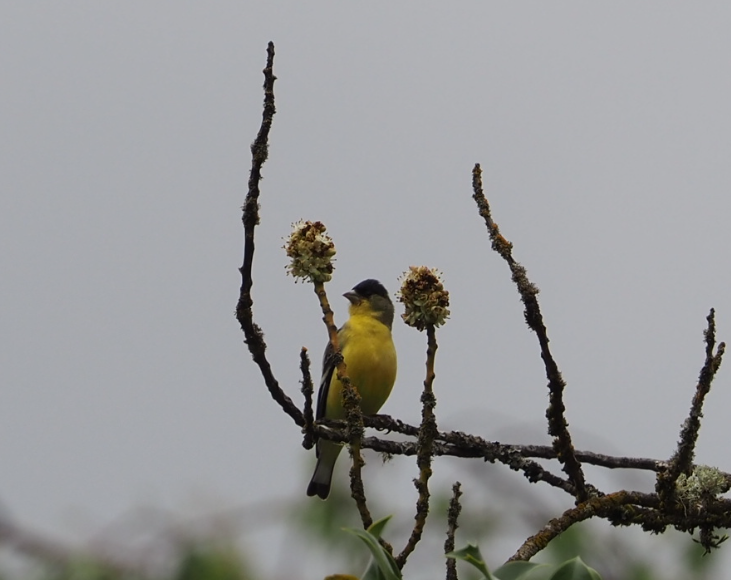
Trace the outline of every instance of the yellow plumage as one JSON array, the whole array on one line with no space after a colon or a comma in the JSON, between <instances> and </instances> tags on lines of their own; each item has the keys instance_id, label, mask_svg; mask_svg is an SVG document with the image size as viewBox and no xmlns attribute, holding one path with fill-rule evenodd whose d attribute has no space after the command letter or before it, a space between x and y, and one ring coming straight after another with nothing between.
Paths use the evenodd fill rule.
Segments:
<instances>
[{"instance_id":1,"label":"yellow plumage","mask_svg":"<svg viewBox=\"0 0 731 580\"><path fill-rule=\"evenodd\" d=\"M396 378L397 360L391 333L394 310L385 288L376 280L366 280L344 295L351 303L349 309L350 318L338 332L341 351L347 368L347 375L361 396L361 409L364 415L371 415L378 412L389 396ZM323 362L323 375L318 396L317 418L344 419L345 414L342 402L342 384L337 378L332 361L332 350L327 346ZM317 495L324 500L329 494L333 468L343 445L321 439L317 444L318 463L307 491L308 495Z\"/></svg>"}]
</instances>

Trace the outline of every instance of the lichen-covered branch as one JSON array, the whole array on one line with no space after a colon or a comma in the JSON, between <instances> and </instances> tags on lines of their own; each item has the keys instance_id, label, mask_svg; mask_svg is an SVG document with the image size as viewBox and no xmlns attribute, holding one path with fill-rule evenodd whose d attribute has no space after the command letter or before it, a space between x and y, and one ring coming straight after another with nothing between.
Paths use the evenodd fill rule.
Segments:
<instances>
[{"instance_id":1,"label":"lichen-covered branch","mask_svg":"<svg viewBox=\"0 0 731 580\"><path fill-rule=\"evenodd\" d=\"M666 469L667 463L664 461L654 459L637 457L618 457L582 450L575 450L575 454L578 459L584 463L597 466L613 469L633 469L660 472ZM551 446L529 445L514 445L524 457L528 457L550 459L556 459L556 450Z\"/></svg>"},{"instance_id":2,"label":"lichen-covered branch","mask_svg":"<svg viewBox=\"0 0 731 580\"><path fill-rule=\"evenodd\" d=\"M460 482L455 482L452 488L452 494L447 514L447 536L444 546L444 553L447 554L455 550L455 536L458 525L458 520L461 510L461 506L459 499L462 494ZM452 558L446 558L446 580L457 580L456 559Z\"/></svg>"},{"instance_id":3,"label":"lichen-covered branch","mask_svg":"<svg viewBox=\"0 0 731 580\"><path fill-rule=\"evenodd\" d=\"M450 442L435 441L432 446L433 456L450 456L468 458L478 458L484 461L503 463L515 471L521 471L532 484L541 481L565 491L571 495L575 495L575 488L571 482L553 474L538 463L522 456L516 446L508 446L484 441L477 437L456 432L448 433ZM398 442L372 437L365 437L361 447L392 455L415 456L418 452L418 444L413 442ZM333 441L348 442L346 431L342 421L321 420L314 426L317 435ZM364 417L364 423L369 422L370 417Z\"/></svg>"},{"instance_id":4,"label":"lichen-covered branch","mask_svg":"<svg viewBox=\"0 0 731 580\"><path fill-rule=\"evenodd\" d=\"M530 458L557 459L556 450L550 446L506 444L487 441L480 437L459 432L438 432L435 438L434 454L468 458L479 458L492 463L497 462L507 465L516 471L522 471L531 482L543 481L574 495L574 487L570 482L554 475ZM659 473L667 470L667 462L649 458L617 457L586 451L576 451L577 458L588 464L613 469L634 469ZM418 428L385 415L363 417L365 426L382 431L391 431L413 437L418 437ZM416 454L416 444L412 442L396 442L367 436L364 441L363 447L390 454L412 456ZM338 431L345 425L343 421L326 420L320 422L318 433L326 438L341 441L348 441L343 431ZM727 482L731 485L731 473L720 472Z\"/></svg>"},{"instance_id":5,"label":"lichen-covered branch","mask_svg":"<svg viewBox=\"0 0 731 580\"><path fill-rule=\"evenodd\" d=\"M422 407L422 420L418 435L417 450L417 465L419 469L419 477L413 481L419 494L416 506L415 522L408 542L396 559L396 563L400 569L404 566L408 557L413 551L421 538L428 515L430 494L428 482L432 474L431 465L432 461L434 441L437 433L437 425L434 411L436 400L433 390L435 357L438 346L436 340L434 325L430 325L426 327L427 333L427 346L426 377L424 381L424 389L421 397Z\"/></svg>"},{"instance_id":6,"label":"lichen-covered branch","mask_svg":"<svg viewBox=\"0 0 731 580\"><path fill-rule=\"evenodd\" d=\"M304 397L304 405L303 414L305 422L303 428L303 448L310 449L315 445L315 438L313 428L314 423L313 402L313 394L314 390L310 370L310 361L305 347L302 347L300 354L300 368L302 375L302 393Z\"/></svg>"},{"instance_id":7,"label":"lichen-covered branch","mask_svg":"<svg viewBox=\"0 0 731 580\"><path fill-rule=\"evenodd\" d=\"M517 454L527 458L557 459L557 454L553 446L543 445L523 445L489 442L477 436L469 435L459 432L438 432L435 440L453 443L456 446L461 448L465 446L471 449L481 449L477 453L472 452L464 456L475 457L491 457L502 454ZM575 450L575 456L584 463L612 469L634 469L659 472L667 468L667 461L637 457L616 457L583 450ZM364 418L364 426L383 431L396 432L407 436L418 437L418 427L403 422L387 415L376 415ZM500 459L495 457L492 461Z\"/></svg>"},{"instance_id":8,"label":"lichen-covered branch","mask_svg":"<svg viewBox=\"0 0 731 580\"><path fill-rule=\"evenodd\" d=\"M262 330L253 320L253 302L251 291L253 283L252 270L255 246L254 237L255 228L259 221L259 207L258 200L260 193L261 168L268 157L268 138L274 115L276 111L274 100L274 83L276 79L273 73L274 44L269 42L267 50L267 63L264 71L264 105L260 130L251 146L252 162L248 184L248 191L243 208L242 220L244 229L244 252L243 263L240 270L242 281L236 311L236 316L244 333L245 340L253 359L258 366L271 396L300 427L304 426L304 418L301 412L287 395L285 395L274 375L266 356L266 345Z\"/></svg>"},{"instance_id":9,"label":"lichen-covered branch","mask_svg":"<svg viewBox=\"0 0 731 580\"><path fill-rule=\"evenodd\" d=\"M550 541L575 524L596 516L605 517L619 508L631 504L648 507L655 507L660 503L654 494L643 494L639 492L620 491L606 496L594 497L566 511L560 516L551 520L536 534L527 539L523 544L508 561L528 560L547 546Z\"/></svg>"},{"instance_id":10,"label":"lichen-covered branch","mask_svg":"<svg viewBox=\"0 0 731 580\"><path fill-rule=\"evenodd\" d=\"M493 221L489 204L483 192L481 167L477 163L473 170L473 198L477 204L479 212L485 221L492 244L492 248L507 262L525 308L524 313L526 323L537 336L548 382L549 394L549 404L546 414L548 421L548 432L553 438L553 444L559 460L563 465L564 471L575 486L577 503L586 500L589 496L581 464L576 457L565 416L565 407L563 401L564 380L549 348L549 339L537 299L538 288L529 281L525 268L512 257L512 244L501 235L498 225Z\"/></svg>"},{"instance_id":11,"label":"lichen-covered branch","mask_svg":"<svg viewBox=\"0 0 731 580\"><path fill-rule=\"evenodd\" d=\"M675 495L675 484L681 475L689 476L692 472L695 447L700 430L703 404L706 396L709 392L715 375L721 364L725 348L725 343L720 343L715 351L715 312L712 308L707 318L707 327L704 333L706 346L705 351L706 356L699 377L688 418L684 422L681 429L677 450L669 461L667 470L657 478L656 490L664 502L671 503Z\"/></svg>"}]
</instances>

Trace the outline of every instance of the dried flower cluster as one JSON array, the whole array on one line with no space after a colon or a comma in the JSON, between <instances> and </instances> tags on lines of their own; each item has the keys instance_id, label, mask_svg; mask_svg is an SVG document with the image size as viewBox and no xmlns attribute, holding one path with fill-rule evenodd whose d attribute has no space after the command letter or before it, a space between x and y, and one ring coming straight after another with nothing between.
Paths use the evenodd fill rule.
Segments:
<instances>
[{"instance_id":1,"label":"dried flower cluster","mask_svg":"<svg viewBox=\"0 0 731 580\"><path fill-rule=\"evenodd\" d=\"M444 289L439 271L422 266L411 266L409 272L404 273L401 288L397 296L399 301L405 305L405 311L402 318L406 324L422 331L429 325L437 327L445 323L450 314L449 308L449 292Z\"/></svg>"},{"instance_id":2,"label":"dried flower cluster","mask_svg":"<svg viewBox=\"0 0 731 580\"><path fill-rule=\"evenodd\" d=\"M336 251L333 241L327 234L325 225L320 222L298 221L292 225L292 231L284 247L287 255L292 260L286 267L287 273L298 279L308 280L314 283L327 282L331 279L334 268L332 261Z\"/></svg>"}]
</instances>

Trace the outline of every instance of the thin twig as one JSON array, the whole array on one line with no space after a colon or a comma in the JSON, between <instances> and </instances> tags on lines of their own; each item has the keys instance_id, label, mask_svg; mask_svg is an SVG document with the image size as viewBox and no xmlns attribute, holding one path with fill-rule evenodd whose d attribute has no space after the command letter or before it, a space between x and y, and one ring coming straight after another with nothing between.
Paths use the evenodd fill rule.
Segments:
<instances>
[{"instance_id":1,"label":"thin twig","mask_svg":"<svg viewBox=\"0 0 731 580\"><path fill-rule=\"evenodd\" d=\"M543 481L561 489L572 495L576 493L575 487L573 483L552 474L538 463L522 456L515 446L508 446L495 442L488 442L479 437L459 432L451 432L445 435L445 441L461 451L472 451L478 456L491 463L499 462L508 466L515 471L521 471L528 480L532 483Z\"/></svg>"},{"instance_id":2,"label":"thin twig","mask_svg":"<svg viewBox=\"0 0 731 580\"><path fill-rule=\"evenodd\" d=\"M444 549L445 555L455 550L455 536L458 525L458 520L461 510L461 506L459 499L462 494L460 482L455 482L452 489L453 495L450 501L447 516L447 539L445 540ZM456 559L447 557L446 562L447 569L446 580L457 580Z\"/></svg>"},{"instance_id":3,"label":"thin twig","mask_svg":"<svg viewBox=\"0 0 731 580\"><path fill-rule=\"evenodd\" d=\"M430 494L428 482L432 474L431 464L432 460L434 440L437 433L437 425L434 411L436 400L433 390L433 384L435 377L434 365L436 352L438 347L436 340L434 325L428 325L426 329L427 333L427 346L426 377L424 381L424 388L421 399L422 405L422 421L419 431L417 449L417 465L419 469L419 477L413 481L419 495L417 499L415 521L410 537L405 547L395 560L400 570L404 567L408 557L413 551L421 538L429 511L429 502Z\"/></svg>"},{"instance_id":4,"label":"thin twig","mask_svg":"<svg viewBox=\"0 0 731 580\"><path fill-rule=\"evenodd\" d=\"M310 361L305 347L302 347L300 354L300 367L302 375L302 391L304 398L304 419L305 423L303 429L304 436L303 439L303 447L310 450L314 445L315 441L315 437L313 429L314 421L313 406L312 402L314 389L310 371Z\"/></svg>"},{"instance_id":5,"label":"thin twig","mask_svg":"<svg viewBox=\"0 0 731 580\"><path fill-rule=\"evenodd\" d=\"M300 427L304 426L304 418L301 411L297 408L289 397L285 395L274 376L265 354L266 346L262 330L253 320L251 288L253 283L252 270L255 245L254 240L254 231L259 222L259 207L258 200L260 193L259 185L261 178L261 169L268 156L268 138L274 115L276 111L274 100L274 82L276 78L273 73L274 44L269 42L267 50L267 64L264 70L264 104L261 127L255 140L251 145L252 163L248 185L248 191L243 208L242 220L244 228L244 249L243 266L239 269L242 279L240 293L236 309L236 316L245 335L245 340L253 359L258 366L272 397L295 422Z\"/></svg>"},{"instance_id":6,"label":"thin twig","mask_svg":"<svg viewBox=\"0 0 731 580\"><path fill-rule=\"evenodd\" d=\"M471 448L478 447L483 450L476 455L471 452L470 457L493 454L498 449L507 452L515 452L527 458L557 459L557 452L552 446L544 445L531 445L503 444L495 442L488 442L479 437L457 432L437 432L436 440L451 442L455 445L461 446L466 438L470 442L466 444ZM580 461L590 464L608 468L616 468L645 470L658 472L665 470L667 465L665 461L648 458L616 457L588 451L576 450L575 455ZM382 431L396 432L404 435L418 437L418 427L410 425L386 415L372 415L364 418L364 426Z\"/></svg>"},{"instance_id":7,"label":"thin twig","mask_svg":"<svg viewBox=\"0 0 731 580\"><path fill-rule=\"evenodd\" d=\"M725 349L725 343L720 343L715 353L715 310L711 309L707 319L708 324L704 334L706 346L705 351L706 358L700 373L688 418L684 422L681 429L679 443L676 451L668 463L667 471L657 479L656 490L664 502L670 502L674 496L675 483L681 474L690 475L693 468L692 464L695 452L695 448L701 424L702 410L705 397L709 392L716 373L720 366Z\"/></svg>"},{"instance_id":8,"label":"thin twig","mask_svg":"<svg viewBox=\"0 0 731 580\"><path fill-rule=\"evenodd\" d=\"M548 381L549 395L549 405L546 413L549 434L554 437L553 442L559 460L563 465L563 469L575 486L577 502L585 501L589 496L581 464L576 457L565 416L565 407L563 401L563 391L566 384L550 351L547 332L537 299L538 288L529 281L525 268L512 258L512 244L501 235L498 226L492 219L489 204L483 192L480 164L476 164L473 170L473 197L477 204L479 212L485 221L492 243L492 247L508 264L525 308L524 314L526 322L538 339Z\"/></svg>"},{"instance_id":9,"label":"thin twig","mask_svg":"<svg viewBox=\"0 0 731 580\"><path fill-rule=\"evenodd\" d=\"M577 458L584 463L612 469L630 469L645 470L657 472L666 470L667 462L648 458L616 457L588 451L576 450L575 454ZM524 457L528 457L550 459L554 459L557 457L555 449L550 446L526 445L514 445Z\"/></svg>"}]
</instances>

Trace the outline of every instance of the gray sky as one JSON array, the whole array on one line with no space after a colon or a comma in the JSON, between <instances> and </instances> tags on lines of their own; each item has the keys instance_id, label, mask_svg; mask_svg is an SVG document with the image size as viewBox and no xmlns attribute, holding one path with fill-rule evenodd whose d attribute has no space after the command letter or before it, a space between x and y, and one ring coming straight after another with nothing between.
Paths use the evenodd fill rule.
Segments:
<instances>
[{"instance_id":1,"label":"gray sky","mask_svg":"<svg viewBox=\"0 0 731 580\"><path fill-rule=\"evenodd\" d=\"M719 339L731 339L728 215L731 211L730 8L727 3L644 2L392 3L138 2L70 2L4 3L0 8L0 325L0 499L20 521L64 537L83 537L136 504L154 504L177 510L227 507L304 494L308 461L298 430L271 400L245 348L233 311L238 293L242 235L240 217L250 162L248 147L260 124L266 42L276 42L277 108L262 195L255 264L255 316L268 339L270 360L283 387L298 402L298 350L306 344L318 366L326 336L312 289L284 276L283 238L298 218L323 220L337 244L337 269L329 291L342 323L346 302L338 296L366 277L379 278L392 293L409 264L439 267L453 298L452 319L439 333L436 391L438 424L509 442L548 442L543 417L548 394L535 338L523 324L521 305L504 263L493 253L471 197L471 167L480 161L496 220L537 286L553 350L567 382L568 417L577 447L604 452L665 458L672 452L703 360L702 332L709 307L716 307ZM383 412L418 422L425 338L400 324L394 330L401 364L395 391ZM725 445L731 396L728 367L722 367L706 410L697 460L731 470ZM407 459L382 466L373 458L370 477L381 484L406 466L400 485L407 500L415 468ZM437 481L452 481L436 462Z\"/></svg>"}]
</instances>

